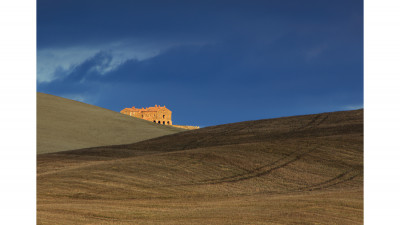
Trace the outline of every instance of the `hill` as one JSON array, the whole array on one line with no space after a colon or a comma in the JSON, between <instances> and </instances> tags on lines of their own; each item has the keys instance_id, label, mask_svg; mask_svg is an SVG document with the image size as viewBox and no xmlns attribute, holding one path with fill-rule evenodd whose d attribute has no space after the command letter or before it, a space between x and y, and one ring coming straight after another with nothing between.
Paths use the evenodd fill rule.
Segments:
<instances>
[{"instance_id":1,"label":"hill","mask_svg":"<svg viewBox=\"0 0 400 225\"><path fill-rule=\"evenodd\" d=\"M37 154L100 146L132 143L179 132L184 130L168 126L164 126L152 123L148 121L130 117L110 110L76 101L42 93L37 93Z\"/></svg>"},{"instance_id":2,"label":"hill","mask_svg":"<svg viewBox=\"0 0 400 225\"><path fill-rule=\"evenodd\" d=\"M57 223L70 224L363 224L363 110L350 111L328 113L235 123L204 128L156 138L132 144L92 148L38 155L37 188L37 210L38 224L53 224Z\"/></svg>"}]
</instances>

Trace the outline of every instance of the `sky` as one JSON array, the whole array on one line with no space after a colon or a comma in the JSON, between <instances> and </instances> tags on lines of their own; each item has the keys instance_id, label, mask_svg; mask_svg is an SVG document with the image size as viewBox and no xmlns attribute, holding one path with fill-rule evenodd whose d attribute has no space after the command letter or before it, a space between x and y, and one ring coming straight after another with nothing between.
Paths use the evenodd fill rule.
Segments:
<instances>
[{"instance_id":1,"label":"sky","mask_svg":"<svg viewBox=\"0 0 400 225\"><path fill-rule=\"evenodd\" d=\"M244 121L363 108L363 0L326 0L212 1L137 1L37 0L37 91L67 98L95 105L119 112L122 108L164 105L172 111L172 123L182 125L197 125L202 127Z\"/></svg>"}]
</instances>

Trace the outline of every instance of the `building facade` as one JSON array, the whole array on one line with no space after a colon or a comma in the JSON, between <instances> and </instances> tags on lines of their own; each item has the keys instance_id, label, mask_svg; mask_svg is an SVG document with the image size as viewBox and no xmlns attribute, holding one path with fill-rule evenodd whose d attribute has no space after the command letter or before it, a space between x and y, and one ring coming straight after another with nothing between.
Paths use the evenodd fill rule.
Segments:
<instances>
[{"instance_id":1,"label":"building facade","mask_svg":"<svg viewBox=\"0 0 400 225\"><path fill-rule=\"evenodd\" d=\"M155 105L154 107L150 107L138 109L133 106L132 108L126 108L121 111L121 113L127 115L135 117L157 123L162 124L168 125L172 125L172 111L171 111L164 106L159 106Z\"/></svg>"}]
</instances>

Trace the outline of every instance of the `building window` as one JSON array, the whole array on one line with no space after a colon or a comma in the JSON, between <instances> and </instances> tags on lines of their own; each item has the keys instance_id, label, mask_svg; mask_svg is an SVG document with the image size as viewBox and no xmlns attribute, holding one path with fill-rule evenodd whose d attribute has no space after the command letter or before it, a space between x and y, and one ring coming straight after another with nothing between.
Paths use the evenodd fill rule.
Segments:
<instances>
[{"instance_id":1,"label":"building window","mask_svg":"<svg viewBox=\"0 0 400 225\"><path fill-rule=\"evenodd\" d=\"M165 125L165 121L163 121L164 126Z\"/></svg>"},{"instance_id":2,"label":"building window","mask_svg":"<svg viewBox=\"0 0 400 225\"><path fill-rule=\"evenodd\" d=\"M156 120L152 121L155 123L156 123Z\"/></svg>"},{"instance_id":3,"label":"building window","mask_svg":"<svg viewBox=\"0 0 400 225\"><path fill-rule=\"evenodd\" d=\"M161 121L158 121L159 125Z\"/></svg>"},{"instance_id":4,"label":"building window","mask_svg":"<svg viewBox=\"0 0 400 225\"><path fill-rule=\"evenodd\" d=\"M168 126L170 123L168 120L167 122Z\"/></svg>"},{"instance_id":5,"label":"building window","mask_svg":"<svg viewBox=\"0 0 400 225\"><path fill-rule=\"evenodd\" d=\"M163 120L165 117L165 115L163 115Z\"/></svg>"}]
</instances>

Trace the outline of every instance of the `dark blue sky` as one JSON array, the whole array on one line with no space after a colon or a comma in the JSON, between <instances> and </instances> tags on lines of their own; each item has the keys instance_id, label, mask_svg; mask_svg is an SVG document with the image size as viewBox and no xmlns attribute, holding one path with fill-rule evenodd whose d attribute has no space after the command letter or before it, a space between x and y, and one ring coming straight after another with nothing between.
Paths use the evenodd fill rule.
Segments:
<instances>
[{"instance_id":1,"label":"dark blue sky","mask_svg":"<svg viewBox=\"0 0 400 225\"><path fill-rule=\"evenodd\" d=\"M205 126L266 118L354 109L363 107L363 1L359 0L327 0L227 1L88 1L61 1L37 0L37 91L81 101L117 111L130 106L143 107L157 105L165 105L173 111L173 124Z\"/></svg>"}]
</instances>

